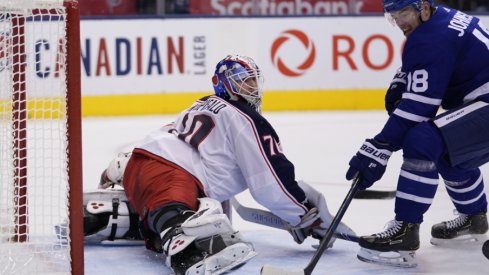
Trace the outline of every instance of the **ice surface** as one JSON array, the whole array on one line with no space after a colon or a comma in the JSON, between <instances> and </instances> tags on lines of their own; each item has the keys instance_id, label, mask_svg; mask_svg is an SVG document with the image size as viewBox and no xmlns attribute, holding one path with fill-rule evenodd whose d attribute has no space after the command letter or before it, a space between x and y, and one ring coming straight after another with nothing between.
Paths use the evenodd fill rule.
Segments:
<instances>
[{"instance_id":1,"label":"ice surface","mask_svg":"<svg viewBox=\"0 0 489 275\"><path fill-rule=\"evenodd\" d=\"M372 137L380 130L386 118L385 112L379 111L343 112L311 112L265 113L265 117L271 122L281 139L282 146L287 157L296 165L296 177L310 183L325 195L330 210L334 216L349 188L349 184L344 178L348 162L365 138ZM410 269L394 268L364 263L355 258L358 247L355 243L340 240L336 241L333 248L326 251L312 274L489 274L489 262L482 254L480 245L449 248L435 247L429 243L431 225L440 221L454 218L452 205L442 183L431 207L426 214L420 230L421 246L417 253L418 267ZM173 120L175 115L162 116L85 118L83 124L84 189L88 191L96 188L101 172L117 153L130 150L132 145L151 131ZM265 264L274 264L293 271L299 271L307 265L314 252L312 246L318 242L310 238L302 245L295 244L287 232L242 221L234 211L233 223L255 247L259 255L231 274L259 274L261 266ZM102 275L117 274L169 274L169 270L164 266L161 256L146 250L143 246L130 246L124 247L85 245L85 275L98 274ZM354 199L342 220L360 235L378 233L393 216L394 200L362 200ZM372 189L389 190L395 189L399 168L401 164L401 153L395 153L390 161L386 174ZM258 207L249 194L245 192L238 195L238 200L244 205ZM485 176L489 176L489 166L485 165L482 169Z\"/></svg>"}]
</instances>

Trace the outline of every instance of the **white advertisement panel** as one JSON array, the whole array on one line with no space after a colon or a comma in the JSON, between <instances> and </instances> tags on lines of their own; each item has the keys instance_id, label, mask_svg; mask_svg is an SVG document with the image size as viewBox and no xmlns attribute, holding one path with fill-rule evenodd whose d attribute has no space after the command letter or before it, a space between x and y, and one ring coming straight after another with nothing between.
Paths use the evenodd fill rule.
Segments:
<instances>
[{"instance_id":1,"label":"white advertisement panel","mask_svg":"<svg viewBox=\"0 0 489 275\"><path fill-rule=\"evenodd\" d=\"M81 27L82 70L82 88L84 95L175 92L197 92L210 90L210 78L213 73L215 64L227 54L237 53L253 57L265 73L267 90L312 90L354 88L378 88L385 87L400 64L400 56L404 38L400 31L389 25L384 18L378 17L317 17L295 18L232 18L113 20L83 20Z\"/></svg>"},{"instance_id":2,"label":"white advertisement panel","mask_svg":"<svg viewBox=\"0 0 489 275\"><path fill-rule=\"evenodd\" d=\"M217 62L228 54L236 53L253 57L264 71L266 91L280 91L364 89L383 89L387 87L396 69L400 66L401 54L404 38L400 30L393 27L381 16L364 17L356 16L346 17L294 17L262 18L215 18L104 20L81 20L81 50L82 96L103 95L152 94L172 93L211 92L211 79ZM42 37L43 33L37 33L34 40L28 40L26 46L31 54L27 58L33 61L27 62L30 83L37 82L36 86L42 87L42 83L52 77L59 77L60 68L56 68L54 61L44 57L59 50L56 37ZM8 63L8 54L0 47L0 65ZM2 32L0 36L0 45L4 45L9 33ZM489 26L489 16L483 16L484 23Z\"/></svg>"}]
</instances>

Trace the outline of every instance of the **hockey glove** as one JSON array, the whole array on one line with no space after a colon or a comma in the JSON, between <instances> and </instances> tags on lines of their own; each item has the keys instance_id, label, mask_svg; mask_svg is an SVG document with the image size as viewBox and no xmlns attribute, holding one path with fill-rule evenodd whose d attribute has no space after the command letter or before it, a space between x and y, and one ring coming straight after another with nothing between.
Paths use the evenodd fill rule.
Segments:
<instances>
[{"instance_id":1,"label":"hockey glove","mask_svg":"<svg viewBox=\"0 0 489 275\"><path fill-rule=\"evenodd\" d=\"M402 98L402 94L406 91L406 74L399 69L392 80L388 89L385 96L385 108L389 116L396 109L400 102Z\"/></svg>"},{"instance_id":2,"label":"hockey glove","mask_svg":"<svg viewBox=\"0 0 489 275\"><path fill-rule=\"evenodd\" d=\"M375 139L367 139L363 144L355 156L353 156L349 163L350 166L346 174L346 180L352 180L358 172L362 175L362 179L359 184L359 190L365 190L371 186L383 176L389 159L394 149L390 145L376 141Z\"/></svg>"},{"instance_id":3,"label":"hockey glove","mask_svg":"<svg viewBox=\"0 0 489 275\"><path fill-rule=\"evenodd\" d=\"M304 181L299 181L298 184L305 193L307 198L307 203L313 207L301 218L301 222L297 225L289 228L289 232L297 243L302 243L307 236L312 236L313 238L320 239L324 236L334 217L330 213L327 207L326 201L323 194L318 191ZM341 222L336 229L336 233L351 236L356 236L355 232L343 223ZM335 237L330 242L331 246L335 240Z\"/></svg>"},{"instance_id":4,"label":"hockey glove","mask_svg":"<svg viewBox=\"0 0 489 275\"><path fill-rule=\"evenodd\" d=\"M128 161L132 153L121 153L110 162L107 168L102 173L98 189L106 189L110 187L114 187L115 183L123 187L123 183L122 182L125 169Z\"/></svg>"},{"instance_id":5,"label":"hockey glove","mask_svg":"<svg viewBox=\"0 0 489 275\"><path fill-rule=\"evenodd\" d=\"M320 222L319 216L320 218L319 212L317 208L312 208L301 218L301 222L294 226L289 226L287 229L294 239L295 243L301 244L307 237L311 235L313 227L319 226Z\"/></svg>"}]
</instances>

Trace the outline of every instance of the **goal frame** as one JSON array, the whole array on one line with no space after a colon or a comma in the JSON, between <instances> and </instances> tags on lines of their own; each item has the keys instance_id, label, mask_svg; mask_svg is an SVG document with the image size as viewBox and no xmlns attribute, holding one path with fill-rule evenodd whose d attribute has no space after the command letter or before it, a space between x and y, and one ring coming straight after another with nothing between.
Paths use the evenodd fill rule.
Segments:
<instances>
[{"instance_id":1,"label":"goal frame","mask_svg":"<svg viewBox=\"0 0 489 275\"><path fill-rule=\"evenodd\" d=\"M70 242L71 269L73 275L80 275L84 274L84 263L83 238L84 234L83 227L83 191L82 168L82 134L81 120L82 116L81 103L81 79L80 46L80 21L78 0L65 0L64 5L67 10L67 24L66 28L67 48L66 58L67 62L66 70L67 82L67 110L68 136L69 140L68 147L68 156L69 162L68 166L69 188L69 206L70 224L69 222Z\"/></svg>"},{"instance_id":2,"label":"goal frame","mask_svg":"<svg viewBox=\"0 0 489 275\"><path fill-rule=\"evenodd\" d=\"M78 0L49 0L62 3L66 10L66 53L65 57L66 89L67 143L68 191L69 201L68 205L69 217L69 241L71 274L78 275L84 274L83 213L82 151L81 120L82 115L81 108L80 30L80 21ZM14 193L20 196L14 201L15 213L14 221L15 225L13 242L27 242L29 231L28 218L29 220L27 193L27 160L26 123L28 108L26 101L26 68L25 64L26 52L23 34L24 30L25 18L12 18L13 49L15 53L12 66L13 82L13 95L14 103L12 107L12 122L14 139L13 150L14 155L18 160L14 166ZM35 0L31 3L40 3L39 9L43 9L41 0Z\"/></svg>"}]
</instances>

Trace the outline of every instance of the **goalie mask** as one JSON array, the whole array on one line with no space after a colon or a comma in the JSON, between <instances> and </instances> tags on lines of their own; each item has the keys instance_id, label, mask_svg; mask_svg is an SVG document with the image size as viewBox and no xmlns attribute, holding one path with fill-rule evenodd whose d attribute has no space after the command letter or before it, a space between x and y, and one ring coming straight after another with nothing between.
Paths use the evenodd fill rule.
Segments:
<instances>
[{"instance_id":1,"label":"goalie mask","mask_svg":"<svg viewBox=\"0 0 489 275\"><path fill-rule=\"evenodd\" d=\"M411 16L411 13L406 12L406 8L411 7L415 10L418 15L423 10L422 3L424 2L428 2L430 6L434 7L434 0L383 0L382 2L385 16L390 23L394 26L399 25L400 22L407 20L406 16Z\"/></svg>"},{"instance_id":2,"label":"goalie mask","mask_svg":"<svg viewBox=\"0 0 489 275\"><path fill-rule=\"evenodd\" d=\"M233 55L229 55L219 62L216 67L215 73L212 79L214 90L216 95L222 98L236 101L242 98L250 104L256 111L260 113L263 93L263 86L264 80L261 71L252 59L245 56Z\"/></svg>"}]
</instances>

